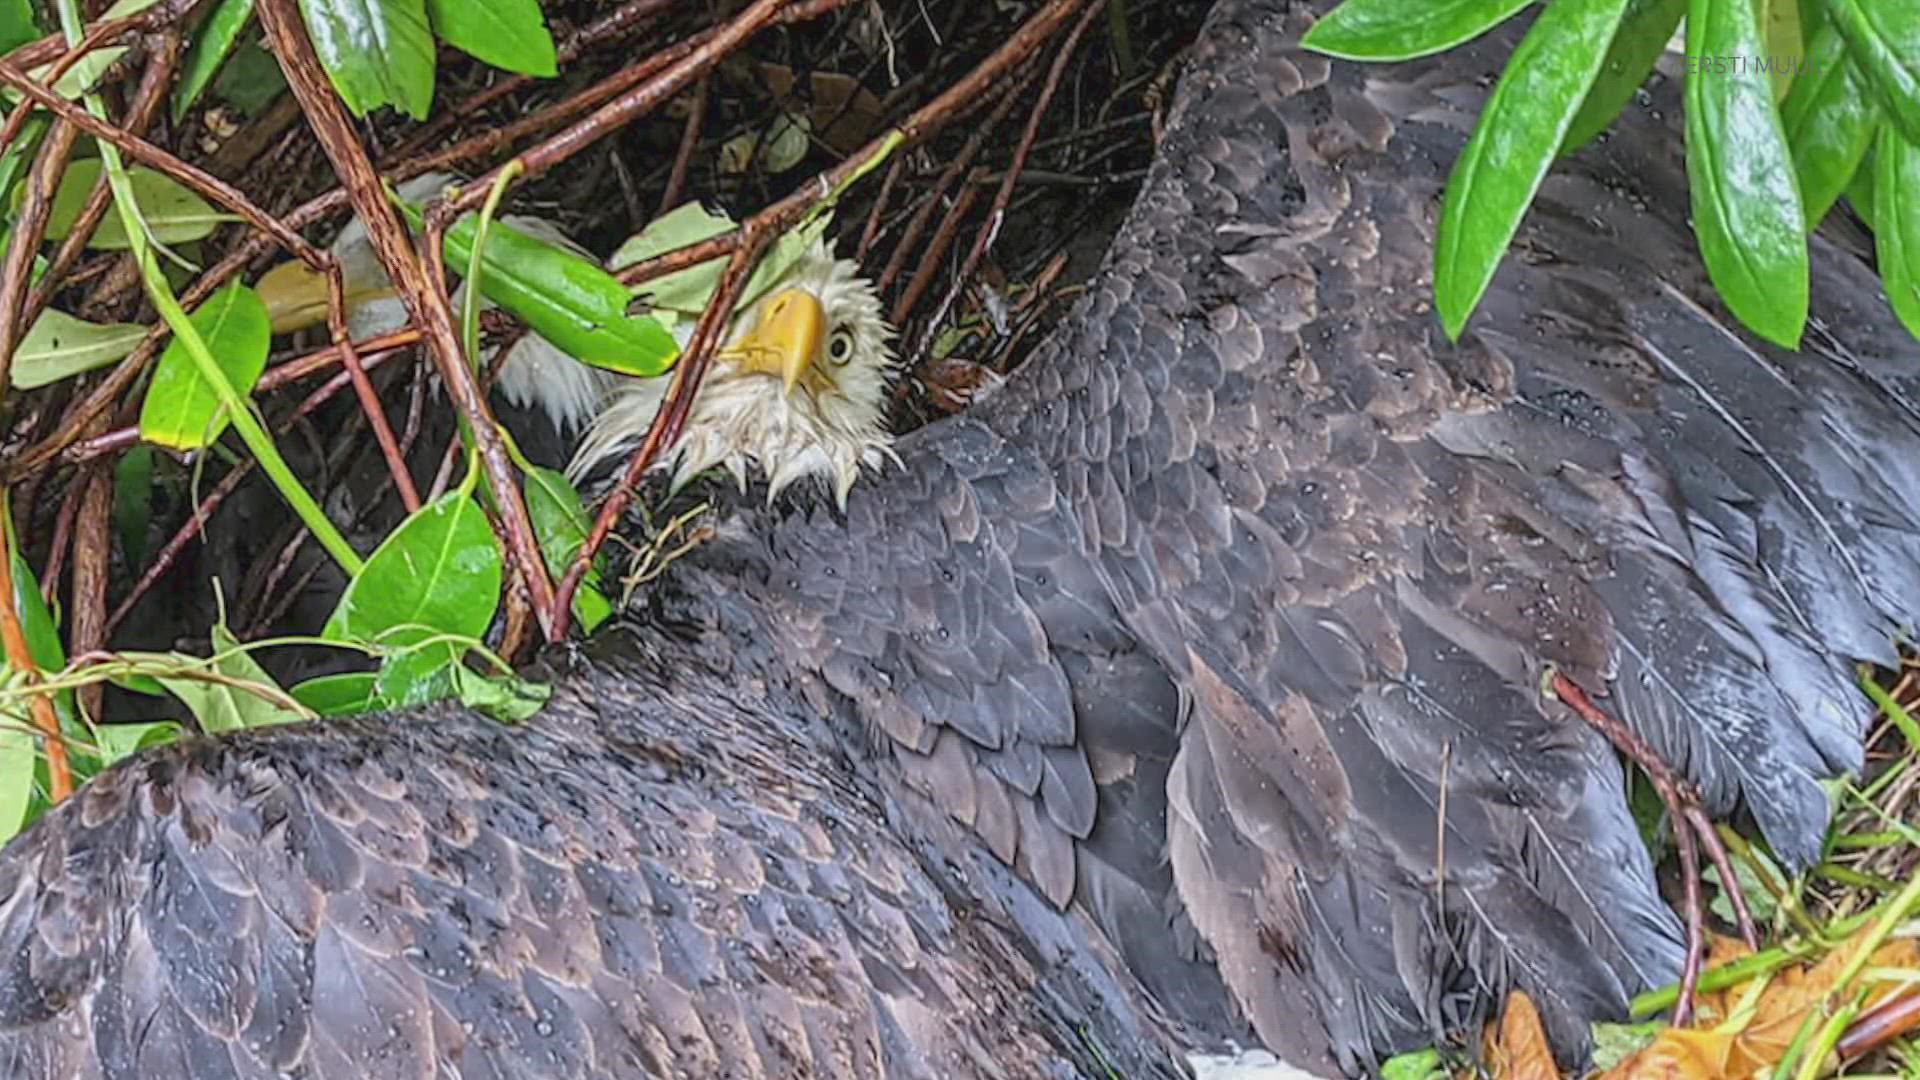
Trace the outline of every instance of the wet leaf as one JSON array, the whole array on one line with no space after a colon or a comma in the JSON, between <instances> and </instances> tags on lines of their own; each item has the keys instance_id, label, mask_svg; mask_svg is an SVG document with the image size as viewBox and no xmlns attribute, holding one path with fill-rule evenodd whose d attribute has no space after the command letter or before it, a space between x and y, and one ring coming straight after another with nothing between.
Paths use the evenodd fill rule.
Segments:
<instances>
[{"instance_id":1,"label":"wet leaf","mask_svg":"<svg viewBox=\"0 0 1920 1080\"><path fill-rule=\"evenodd\" d=\"M265 698L251 686L284 696L276 681L246 652L237 650L238 642L224 625L215 625L211 633L213 656L205 669L221 677L221 681L156 673L154 677L189 709L202 731L209 734L267 726L307 719L301 713ZM183 656L178 659L194 664L196 658Z\"/></svg>"},{"instance_id":2,"label":"wet leaf","mask_svg":"<svg viewBox=\"0 0 1920 1080\"><path fill-rule=\"evenodd\" d=\"M324 717L362 714L376 709L375 690L376 675L372 672L346 672L309 679L290 688L291 695L303 705Z\"/></svg>"},{"instance_id":3,"label":"wet leaf","mask_svg":"<svg viewBox=\"0 0 1920 1080\"><path fill-rule=\"evenodd\" d=\"M691 201L670 211L624 242L607 262L610 269L618 270L732 230L734 223L724 214L711 211ZM728 260L723 255L635 286L631 294L646 299L653 315L667 325L696 320L712 296ZM735 311L748 306L775 285L812 244L824 235L832 216L828 212L811 223L788 232L771 244L745 285Z\"/></svg>"},{"instance_id":4,"label":"wet leaf","mask_svg":"<svg viewBox=\"0 0 1920 1080\"><path fill-rule=\"evenodd\" d=\"M629 292L615 277L589 260L527 234L504 221L491 222L482 258L481 294L514 314L553 344L583 363L628 375L655 376L667 371L679 357L679 346L665 326L651 317L628 315ZM468 266L476 229L477 214L466 214L447 230L443 253L450 266ZM418 230L421 223L419 208L402 204L410 224Z\"/></svg>"},{"instance_id":5,"label":"wet leaf","mask_svg":"<svg viewBox=\"0 0 1920 1080\"><path fill-rule=\"evenodd\" d=\"M285 78L272 54L254 41L244 41L235 50L214 80L212 91L222 101L251 116L258 116L287 89Z\"/></svg>"},{"instance_id":6,"label":"wet leaf","mask_svg":"<svg viewBox=\"0 0 1920 1080\"><path fill-rule=\"evenodd\" d=\"M718 169L724 175L737 175L746 173L758 163L758 168L766 174L775 175L788 171L803 161L811 147L808 118L783 112L775 116L768 127L750 130L728 140L720 147Z\"/></svg>"},{"instance_id":7,"label":"wet leaf","mask_svg":"<svg viewBox=\"0 0 1920 1080\"><path fill-rule=\"evenodd\" d=\"M1909 333L1920 338L1920 146L1889 124L1882 127L1874 154L1873 203L1872 218L1880 276L1890 304Z\"/></svg>"},{"instance_id":8,"label":"wet leaf","mask_svg":"<svg viewBox=\"0 0 1920 1080\"><path fill-rule=\"evenodd\" d=\"M0 0L0 54L4 54L41 36L35 18L31 0Z\"/></svg>"},{"instance_id":9,"label":"wet leaf","mask_svg":"<svg viewBox=\"0 0 1920 1080\"><path fill-rule=\"evenodd\" d=\"M314 48L343 102L356 117L364 117L382 105L390 105L418 121L427 118L434 90L435 54L424 0L300 0L300 7Z\"/></svg>"},{"instance_id":10,"label":"wet leaf","mask_svg":"<svg viewBox=\"0 0 1920 1080\"><path fill-rule=\"evenodd\" d=\"M1443 51L1472 39L1494 28L1528 5L1532 0L1348 0L1321 17L1301 40L1302 46L1334 56L1359 60L1388 61L1410 59Z\"/></svg>"},{"instance_id":11,"label":"wet leaf","mask_svg":"<svg viewBox=\"0 0 1920 1080\"><path fill-rule=\"evenodd\" d=\"M177 338L169 343L157 364L141 410L140 433L146 441L176 449L193 450L212 444L231 422L214 387L206 381L183 341ZM271 338L266 307L253 290L237 282L220 289L191 314L190 320L234 391L244 399L263 372Z\"/></svg>"},{"instance_id":12,"label":"wet leaf","mask_svg":"<svg viewBox=\"0 0 1920 1080\"><path fill-rule=\"evenodd\" d=\"M1493 1080L1560 1080L1560 1073L1555 1063L1537 1010L1525 992L1514 990L1508 994L1503 1012L1497 1024L1490 1024L1483 1038L1483 1054Z\"/></svg>"},{"instance_id":13,"label":"wet leaf","mask_svg":"<svg viewBox=\"0 0 1920 1080\"><path fill-rule=\"evenodd\" d=\"M557 580L564 575L588 536L592 523L576 490L563 473L537 466L527 470L524 491L529 517L549 573ZM612 614L611 604L602 590L600 569L596 566L588 570L574 594L571 610L584 631L590 632Z\"/></svg>"},{"instance_id":14,"label":"wet leaf","mask_svg":"<svg viewBox=\"0 0 1920 1080\"><path fill-rule=\"evenodd\" d=\"M1592 1053L1592 1067L1600 1071L1606 1071L1648 1046L1665 1025L1655 1022L1636 1024L1611 1024L1599 1023L1592 1025L1593 1046Z\"/></svg>"},{"instance_id":15,"label":"wet leaf","mask_svg":"<svg viewBox=\"0 0 1920 1080\"><path fill-rule=\"evenodd\" d=\"M1456 339L1493 275L1597 73L1628 0L1594 0L1588 3L1547 5L1509 59L1449 177L1435 239L1435 305L1448 336Z\"/></svg>"},{"instance_id":16,"label":"wet leaf","mask_svg":"<svg viewBox=\"0 0 1920 1080\"><path fill-rule=\"evenodd\" d=\"M124 323L101 324L88 322L48 307L35 321L19 344L11 367L10 381L16 389L30 389L50 384L71 376L112 364L128 355L148 331L147 327Z\"/></svg>"},{"instance_id":17,"label":"wet leaf","mask_svg":"<svg viewBox=\"0 0 1920 1080\"><path fill-rule=\"evenodd\" d=\"M144 564L145 549L152 508L154 451L150 446L138 445L121 455L114 468L112 520L115 533L120 541L123 558L130 567L138 567Z\"/></svg>"},{"instance_id":18,"label":"wet leaf","mask_svg":"<svg viewBox=\"0 0 1920 1080\"><path fill-rule=\"evenodd\" d=\"M146 222L148 233L158 243L171 245L204 238L222 223L239 220L236 216L216 210L195 193L170 178L147 168L135 167L127 169L141 217ZM46 234L50 240L64 239L79 216L101 174L102 162L96 158L72 162L63 176L50 210ZM125 250L129 245L118 212L110 209L88 242L88 247L97 250Z\"/></svg>"},{"instance_id":19,"label":"wet leaf","mask_svg":"<svg viewBox=\"0 0 1920 1080\"><path fill-rule=\"evenodd\" d=\"M347 588L323 632L325 638L405 649L438 634L477 639L487 629L498 603L502 571L500 552L480 507L467 492L455 490L409 516L372 554Z\"/></svg>"},{"instance_id":20,"label":"wet leaf","mask_svg":"<svg viewBox=\"0 0 1920 1080\"><path fill-rule=\"evenodd\" d=\"M1686 79L1686 160L1695 233L1710 277L1725 305L1754 333L1784 348L1797 349L1808 306L1808 258L1805 223L1791 159L1766 73L1748 64L1724 72L1696 73ZM1687 23L1687 51L1694 56L1755 56L1761 51L1760 29L1750 0L1692 0Z\"/></svg>"},{"instance_id":21,"label":"wet leaf","mask_svg":"<svg viewBox=\"0 0 1920 1080\"><path fill-rule=\"evenodd\" d=\"M105 724L98 728L98 737L105 764L112 764L148 748L166 744L176 740L183 732L181 725L172 719L149 722Z\"/></svg>"},{"instance_id":22,"label":"wet leaf","mask_svg":"<svg viewBox=\"0 0 1920 1080\"><path fill-rule=\"evenodd\" d=\"M1790 148L1808 230L1816 228L1853 175L1871 144L1880 119L1879 107L1847 54L1846 42L1829 20L1818 20L1807 48L1806 72L1799 76L1780 107L1783 128Z\"/></svg>"},{"instance_id":23,"label":"wet leaf","mask_svg":"<svg viewBox=\"0 0 1920 1080\"><path fill-rule=\"evenodd\" d=\"M455 666L451 670L456 693L461 703L501 723L518 723L535 715L551 696L552 690L550 685L510 676L483 676L463 666Z\"/></svg>"},{"instance_id":24,"label":"wet leaf","mask_svg":"<svg viewBox=\"0 0 1920 1080\"><path fill-rule=\"evenodd\" d=\"M1573 153L1611 125L1654 69L1686 10L1688 0L1631 0L1596 76L1563 139L1559 153L1563 156Z\"/></svg>"},{"instance_id":25,"label":"wet leaf","mask_svg":"<svg viewBox=\"0 0 1920 1080\"><path fill-rule=\"evenodd\" d=\"M192 107L220 70L252 18L255 0L218 0L201 24L181 65L181 73L172 95L170 107L172 117L177 124Z\"/></svg>"},{"instance_id":26,"label":"wet leaf","mask_svg":"<svg viewBox=\"0 0 1920 1080\"><path fill-rule=\"evenodd\" d=\"M551 78L557 73L555 48L538 0L425 0L434 30L448 43L493 66L521 74Z\"/></svg>"},{"instance_id":27,"label":"wet leaf","mask_svg":"<svg viewBox=\"0 0 1920 1080\"><path fill-rule=\"evenodd\" d=\"M1848 43L1853 60L1878 98L1882 109L1909 142L1920 143L1920 0L1826 0L1825 6L1832 21Z\"/></svg>"}]
</instances>

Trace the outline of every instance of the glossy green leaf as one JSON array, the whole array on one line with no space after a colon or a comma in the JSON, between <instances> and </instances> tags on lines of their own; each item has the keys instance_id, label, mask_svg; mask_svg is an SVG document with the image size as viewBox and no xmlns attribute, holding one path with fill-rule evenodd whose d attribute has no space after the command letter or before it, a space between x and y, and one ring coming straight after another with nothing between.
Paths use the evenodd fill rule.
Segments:
<instances>
[{"instance_id":1,"label":"glossy green leaf","mask_svg":"<svg viewBox=\"0 0 1920 1080\"><path fill-rule=\"evenodd\" d=\"M1874 179L1877 168L1877 164L1870 149L1857 168L1846 189L1846 198L1850 207L1870 231L1875 229L1874 209L1875 205Z\"/></svg>"},{"instance_id":2,"label":"glossy green leaf","mask_svg":"<svg viewBox=\"0 0 1920 1080\"><path fill-rule=\"evenodd\" d=\"M152 508L154 451L150 445L136 445L120 456L114 468L112 520L114 531L120 542L122 555L127 565L136 568L143 566Z\"/></svg>"},{"instance_id":3,"label":"glossy green leaf","mask_svg":"<svg viewBox=\"0 0 1920 1080\"><path fill-rule=\"evenodd\" d=\"M212 631L213 658L206 668L226 681L155 674L155 678L188 708L203 732L211 734L297 721L308 718L275 702L246 687L257 686L270 691L280 691L277 682L247 653L238 649L238 642L224 625L215 625Z\"/></svg>"},{"instance_id":4,"label":"glossy green leaf","mask_svg":"<svg viewBox=\"0 0 1920 1080\"><path fill-rule=\"evenodd\" d=\"M218 0L198 29L181 66L181 74L175 85L170 106L173 119L177 123L196 102L202 92L214 79L252 18L255 0Z\"/></svg>"},{"instance_id":5,"label":"glossy green leaf","mask_svg":"<svg viewBox=\"0 0 1920 1080\"><path fill-rule=\"evenodd\" d=\"M1876 255L1883 286L1893 310L1910 333L1920 338L1920 145L1904 137L1893 125L1883 125L1875 146L1874 209Z\"/></svg>"},{"instance_id":6,"label":"glossy green leaf","mask_svg":"<svg viewBox=\"0 0 1920 1080\"><path fill-rule=\"evenodd\" d=\"M26 825L33 800L39 741L32 730L32 720L24 697L17 705L0 707L0 844L14 836ZM5 683L10 690L16 680L8 679ZM10 670L0 666L0 671Z\"/></svg>"},{"instance_id":7,"label":"glossy green leaf","mask_svg":"<svg viewBox=\"0 0 1920 1080\"><path fill-rule=\"evenodd\" d=\"M375 676L374 699L379 708L387 710L405 710L455 696L455 673L462 669L460 648L450 643L436 642L408 648L388 656Z\"/></svg>"},{"instance_id":8,"label":"glossy green leaf","mask_svg":"<svg viewBox=\"0 0 1920 1080\"><path fill-rule=\"evenodd\" d=\"M10 381L15 388L29 389L50 384L77 374L112 364L127 356L149 331L147 327L124 323L100 324L88 322L49 307L38 317L18 346L10 372Z\"/></svg>"},{"instance_id":9,"label":"glossy green leaf","mask_svg":"<svg viewBox=\"0 0 1920 1080\"><path fill-rule=\"evenodd\" d=\"M534 331L579 361L623 374L654 377L668 370L679 356L679 345L656 318L627 315L628 291L615 277L590 261L522 232L502 220L490 224L483 256L482 295L526 322ZM451 267L466 267L471 256L477 215L467 214L446 231L443 256ZM422 224L418 208L402 204L410 224L417 229Z\"/></svg>"},{"instance_id":10,"label":"glossy green leaf","mask_svg":"<svg viewBox=\"0 0 1920 1080\"><path fill-rule=\"evenodd\" d=\"M736 226L726 214L710 211L697 202L688 202L662 215L620 245L607 264L616 271L729 231ZM630 294L645 301L651 314L670 327L697 320L716 290L728 259L722 255L634 286ZM832 218L830 212L785 234L767 249L743 288L735 307L736 311L763 296L826 231Z\"/></svg>"},{"instance_id":11,"label":"glossy green leaf","mask_svg":"<svg viewBox=\"0 0 1920 1080\"><path fill-rule=\"evenodd\" d=\"M1484 292L1597 73L1628 0L1591 0L1581 3L1553 3L1544 8L1510 58L1449 178L1435 238L1435 305L1449 338L1456 338Z\"/></svg>"},{"instance_id":12,"label":"glossy green leaf","mask_svg":"<svg viewBox=\"0 0 1920 1080\"><path fill-rule=\"evenodd\" d=\"M537 0L426 0L433 29L451 45L495 67L527 75L551 77L557 73L555 48Z\"/></svg>"},{"instance_id":13,"label":"glossy green leaf","mask_svg":"<svg viewBox=\"0 0 1920 1080\"><path fill-rule=\"evenodd\" d=\"M135 167L128 170L136 201L151 238L162 244L175 244L207 237L222 223L238 220L237 216L216 210L188 188L153 170ZM64 239L82 211L102 170L101 160L96 158L73 161L64 174L50 210L46 234L48 239ZM129 246L119 214L110 208L87 244L96 250L124 250Z\"/></svg>"},{"instance_id":14,"label":"glossy green leaf","mask_svg":"<svg viewBox=\"0 0 1920 1080\"><path fill-rule=\"evenodd\" d=\"M1533 0L1347 0L1319 19L1301 39L1302 46L1334 56L1356 60L1395 61L1435 54L1470 40L1501 24Z\"/></svg>"},{"instance_id":15,"label":"glossy green leaf","mask_svg":"<svg viewBox=\"0 0 1920 1080\"><path fill-rule=\"evenodd\" d=\"M140 432L145 441L180 450L193 450L212 444L231 422L214 387L208 384L183 343L178 338L168 344L156 367L141 409ZM235 391L244 399L263 372L271 338L266 306L251 288L236 282L219 290L192 313L191 320Z\"/></svg>"},{"instance_id":16,"label":"glossy green leaf","mask_svg":"<svg viewBox=\"0 0 1920 1080\"><path fill-rule=\"evenodd\" d=\"M1909 142L1920 143L1920 0L1824 0L1829 16L1848 44L1855 64L1878 96L1884 114L1892 119Z\"/></svg>"},{"instance_id":17,"label":"glossy green leaf","mask_svg":"<svg viewBox=\"0 0 1920 1080\"><path fill-rule=\"evenodd\" d=\"M440 634L477 639L488 627L498 603L502 571L501 555L482 511L468 492L455 490L415 512L385 539L350 583L323 631L328 639L403 648Z\"/></svg>"},{"instance_id":18,"label":"glossy green leaf","mask_svg":"<svg viewBox=\"0 0 1920 1080\"><path fill-rule=\"evenodd\" d=\"M1576 151L1608 128L1651 74L1684 15L1688 0L1631 0L1597 74L1561 143L1560 153L1563 157Z\"/></svg>"},{"instance_id":19,"label":"glossy green leaf","mask_svg":"<svg viewBox=\"0 0 1920 1080\"><path fill-rule=\"evenodd\" d=\"M527 470L524 493L530 521L549 573L557 580L565 574L590 532L591 521L576 490L563 474L555 470L536 466ZM573 597L571 611L583 630L591 632L611 614L611 604L600 589L601 576L597 565L585 574Z\"/></svg>"},{"instance_id":20,"label":"glossy green leaf","mask_svg":"<svg viewBox=\"0 0 1920 1080\"><path fill-rule=\"evenodd\" d=\"M146 749L175 741L184 731L177 722L170 720L149 722L105 724L98 728L98 740L105 764L112 764Z\"/></svg>"},{"instance_id":21,"label":"glossy green leaf","mask_svg":"<svg viewBox=\"0 0 1920 1080\"><path fill-rule=\"evenodd\" d=\"M1763 31L1766 61L1773 86L1773 95L1777 103L1785 98L1808 57L1798 0L1756 0L1767 16Z\"/></svg>"},{"instance_id":22,"label":"glossy green leaf","mask_svg":"<svg viewBox=\"0 0 1920 1080\"><path fill-rule=\"evenodd\" d=\"M1726 71L1690 75L1685 89L1687 167L1694 228L1706 267L1722 300L1738 319L1761 337L1787 348L1796 348L1807 316L1809 276L1805 221L1790 156L1767 73L1752 65ZM1750 0L1692 0L1687 21L1687 49L1694 56L1752 56L1760 53L1760 30Z\"/></svg>"},{"instance_id":23,"label":"glossy green leaf","mask_svg":"<svg viewBox=\"0 0 1920 1080\"><path fill-rule=\"evenodd\" d=\"M346 672L309 679L290 688L289 693L303 705L322 716L356 715L377 709L375 690L376 675L372 672Z\"/></svg>"},{"instance_id":24,"label":"glossy green leaf","mask_svg":"<svg viewBox=\"0 0 1920 1080\"><path fill-rule=\"evenodd\" d=\"M1879 118L1879 107L1849 58L1845 40L1828 20L1818 22L1809 44L1804 74L1800 75L1780 107L1782 125L1791 151L1808 229L1816 227L1853 176L1872 141Z\"/></svg>"},{"instance_id":25,"label":"glossy green leaf","mask_svg":"<svg viewBox=\"0 0 1920 1080\"><path fill-rule=\"evenodd\" d=\"M0 56L41 36L34 14L32 0L0 0Z\"/></svg>"},{"instance_id":26,"label":"glossy green leaf","mask_svg":"<svg viewBox=\"0 0 1920 1080\"><path fill-rule=\"evenodd\" d=\"M450 669L456 695L463 704L499 722L514 723L524 721L539 711L551 696L552 688L549 684L530 681L509 675L484 676L463 666L457 666Z\"/></svg>"},{"instance_id":27,"label":"glossy green leaf","mask_svg":"<svg viewBox=\"0 0 1920 1080\"><path fill-rule=\"evenodd\" d=\"M424 0L299 0L312 43L337 92L355 117L363 117L383 105L391 105L416 120L425 119L432 103L435 71L435 54Z\"/></svg>"},{"instance_id":28,"label":"glossy green leaf","mask_svg":"<svg viewBox=\"0 0 1920 1080\"><path fill-rule=\"evenodd\" d=\"M1381 1080L1445 1080L1450 1075L1441 1054L1436 1049L1426 1048L1397 1055L1382 1063L1380 1072Z\"/></svg>"}]
</instances>

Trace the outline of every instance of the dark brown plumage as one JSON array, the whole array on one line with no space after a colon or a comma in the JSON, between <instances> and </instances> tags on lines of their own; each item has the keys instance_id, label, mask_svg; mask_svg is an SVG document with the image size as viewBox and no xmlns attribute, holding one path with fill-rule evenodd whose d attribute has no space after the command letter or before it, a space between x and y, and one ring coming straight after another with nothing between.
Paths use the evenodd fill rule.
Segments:
<instances>
[{"instance_id":1,"label":"dark brown plumage","mask_svg":"<svg viewBox=\"0 0 1920 1080\"><path fill-rule=\"evenodd\" d=\"M1815 857L1828 810L1815 780L1859 765L1862 716L1847 677L1852 659L1887 659L1920 574L1920 545L1904 509L1920 503L1920 355L1884 311L1863 260L1822 233L1813 237L1814 318L1801 356L1754 343L1716 307L1688 236L1677 100L1667 85L1549 179L1463 344L1447 346L1427 303L1432 228L1446 172L1520 26L1426 61L1363 69L1299 51L1307 7L1282 0L1221 0L1187 66L1152 175L1086 299L1006 387L970 411L901 439L902 467L855 488L843 518L824 502L741 508L602 650L636 657L573 676L533 731L506 732L454 711L202 741L142 758L47 818L0 857L0 1061L15 1075L207 1075L266 1046L302 1075L920 1075L1090 1073L1090 1041L1125 1075L1150 1075L1172 1048L1229 1035L1215 973L1261 1038L1296 1062L1352 1068L1482 1018L1510 984L1534 994L1563 1053L1579 1051L1588 1019L1619 1014L1629 992L1676 976L1681 945L1623 803L1621 768L1600 738L1538 689L1549 665L1587 687L1697 783L1716 814L1747 806L1779 857L1797 867ZM742 1046L730 1072L706 1048Z\"/></svg>"}]
</instances>

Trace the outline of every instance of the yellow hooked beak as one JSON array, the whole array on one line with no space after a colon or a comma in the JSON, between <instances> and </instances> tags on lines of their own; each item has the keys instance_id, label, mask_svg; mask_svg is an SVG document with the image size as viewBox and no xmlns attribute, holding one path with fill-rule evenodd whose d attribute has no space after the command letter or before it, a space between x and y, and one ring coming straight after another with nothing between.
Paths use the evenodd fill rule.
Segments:
<instances>
[{"instance_id":1,"label":"yellow hooked beak","mask_svg":"<svg viewBox=\"0 0 1920 1080\"><path fill-rule=\"evenodd\" d=\"M799 288L789 288L769 298L762 307L758 323L726 352L745 370L780 376L788 395L812 367L826 333L826 316L822 305L811 293Z\"/></svg>"}]
</instances>

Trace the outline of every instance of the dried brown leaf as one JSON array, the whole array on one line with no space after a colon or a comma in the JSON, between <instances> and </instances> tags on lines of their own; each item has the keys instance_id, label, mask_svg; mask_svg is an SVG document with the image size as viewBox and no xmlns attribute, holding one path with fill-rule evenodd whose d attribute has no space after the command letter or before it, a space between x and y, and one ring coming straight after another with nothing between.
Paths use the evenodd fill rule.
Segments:
<instances>
[{"instance_id":1,"label":"dried brown leaf","mask_svg":"<svg viewBox=\"0 0 1920 1080\"><path fill-rule=\"evenodd\" d=\"M1486 1065L1493 1080L1560 1080L1560 1073L1555 1063L1537 1010L1526 993L1516 990L1509 993L1503 1013L1497 1024L1489 1024L1483 1040L1483 1049Z\"/></svg>"}]
</instances>

